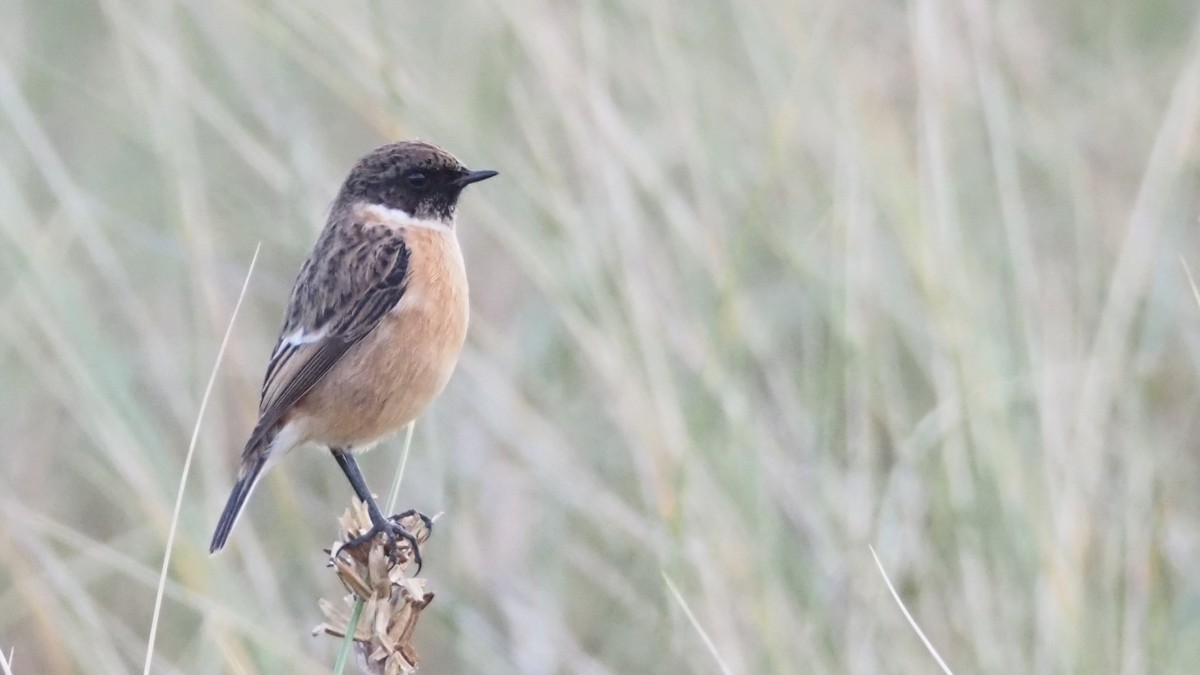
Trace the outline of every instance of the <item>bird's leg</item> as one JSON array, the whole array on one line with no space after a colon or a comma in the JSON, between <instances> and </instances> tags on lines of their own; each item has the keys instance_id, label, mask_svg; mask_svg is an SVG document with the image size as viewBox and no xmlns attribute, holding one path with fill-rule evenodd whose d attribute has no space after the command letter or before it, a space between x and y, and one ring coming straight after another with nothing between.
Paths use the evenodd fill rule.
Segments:
<instances>
[{"instance_id":1,"label":"bird's leg","mask_svg":"<svg viewBox=\"0 0 1200 675\"><path fill-rule=\"evenodd\" d=\"M418 512L409 511L387 519L383 516L361 473L353 456L343 449L331 449L332 454L347 477L359 499L365 503L373 526L370 530L347 541L335 552L334 558L344 549L357 547L372 540L376 535L383 533L394 540L398 537L404 539L410 544L414 561L419 575L422 565L422 559L416 537L399 523L400 518L414 514L420 517L427 527L431 529L432 524L429 518Z\"/></svg>"}]
</instances>

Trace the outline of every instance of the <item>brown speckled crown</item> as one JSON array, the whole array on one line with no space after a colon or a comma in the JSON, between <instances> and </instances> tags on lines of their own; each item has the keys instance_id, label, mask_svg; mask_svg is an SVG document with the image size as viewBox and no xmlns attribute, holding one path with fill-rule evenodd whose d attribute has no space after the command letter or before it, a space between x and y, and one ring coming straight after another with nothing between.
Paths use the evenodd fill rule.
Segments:
<instances>
[{"instance_id":1,"label":"brown speckled crown","mask_svg":"<svg viewBox=\"0 0 1200 675\"><path fill-rule=\"evenodd\" d=\"M467 184L492 176L494 172L470 172L457 158L433 144L415 140L394 143L382 146L367 154L355 165L342 187L337 202L338 206L349 207L355 203L364 202L401 210L416 218L449 222L453 218L460 193Z\"/></svg>"}]
</instances>

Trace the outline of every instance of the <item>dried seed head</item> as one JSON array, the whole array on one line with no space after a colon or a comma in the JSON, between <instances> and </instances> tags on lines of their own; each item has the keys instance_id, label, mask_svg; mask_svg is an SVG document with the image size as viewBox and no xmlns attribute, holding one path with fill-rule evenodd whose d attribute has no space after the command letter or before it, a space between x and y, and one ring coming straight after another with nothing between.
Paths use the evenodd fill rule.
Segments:
<instances>
[{"instance_id":1,"label":"dried seed head","mask_svg":"<svg viewBox=\"0 0 1200 675\"><path fill-rule=\"evenodd\" d=\"M331 565L348 592L340 604L320 599L319 606L327 621L314 629L314 635L321 632L344 638L348 628L349 618L356 599L363 600L363 609L354 633L356 652L362 672L383 675L396 675L415 672L418 662L417 655L410 642L421 611L432 601L434 594L427 591L425 579L407 577L407 572L412 563L412 548L403 540L396 542L395 556L389 556L391 543L385 535L379 535L367 545L341 551L339 557L331 559ZM340 519L339 540L329 549L336 552L343 543L370 530L372 524L365 504L356 500ZM397 522L416 537L419 544L424 544L430 533L421 517L414 513L403 517Z\"/></svg>"}]
</instances>

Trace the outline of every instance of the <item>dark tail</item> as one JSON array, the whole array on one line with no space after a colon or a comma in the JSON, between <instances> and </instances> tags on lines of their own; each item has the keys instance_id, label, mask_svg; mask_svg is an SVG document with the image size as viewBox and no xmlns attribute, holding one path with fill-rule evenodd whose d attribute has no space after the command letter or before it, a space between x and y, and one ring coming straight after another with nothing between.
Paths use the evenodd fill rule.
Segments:
<instances>
[{"instance_id":1,"label":"dark tail","mask_svg":"<svg viewBox=\"0 0 1200 675\"><path fill-rule=\"evenodd\" d=\"M229 535L237 520L249 495L254 487L265 464L265 458L261 457L247 458L239 473L239 477L231 493L215 530L210 547L210 553L214 553L223 548Z\"/></svg>"}]
</instances>

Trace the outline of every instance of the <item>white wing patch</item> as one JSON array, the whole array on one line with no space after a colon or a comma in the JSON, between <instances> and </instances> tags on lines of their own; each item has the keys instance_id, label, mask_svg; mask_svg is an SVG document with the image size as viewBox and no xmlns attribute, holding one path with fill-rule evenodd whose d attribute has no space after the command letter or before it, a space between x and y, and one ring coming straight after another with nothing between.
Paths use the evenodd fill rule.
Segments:
<instances>
[{"instance_id":1,"label":"white wing patch","mask_svg":"<svg viewBox=\"0 0 1200 675\"><path fill-rule=\"evenodd\" d=\"M301 328L284 337L281 341L281 347L294 347L317 342L324 338L327 332L325 328L313 331Z\"/></svg>"}]
</instances>

